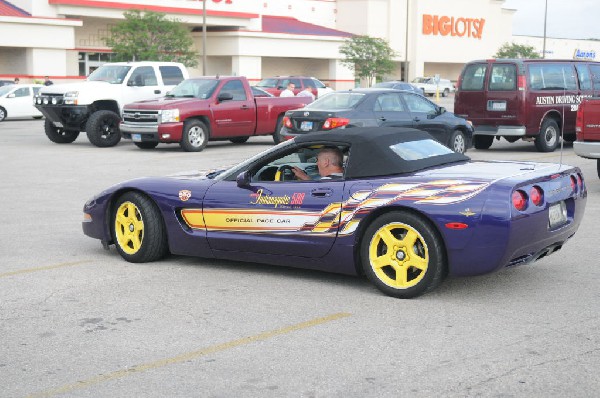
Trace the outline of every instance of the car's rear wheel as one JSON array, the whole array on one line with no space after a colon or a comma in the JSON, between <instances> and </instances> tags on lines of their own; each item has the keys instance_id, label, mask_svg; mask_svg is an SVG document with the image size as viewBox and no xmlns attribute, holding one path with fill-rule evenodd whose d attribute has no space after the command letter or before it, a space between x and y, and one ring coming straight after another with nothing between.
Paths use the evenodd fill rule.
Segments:
<instances>
[{"instance_id":1,"label":"car's rear wheel","mask_svg":"<svg viewBox=\"0 0 600 398\"><path fill-rule=\"evenodd\" d=\"M467 151L466 145L466 140L465 136L463 132L459 130L455 130L452 135L450 141L450 148L455 152L463 154Z\"/></svg>"},{"instance_id":2,"label":"car's rear wheel","mask_svg":"<svg viewBox=\"0 0 600 398\"><path fill-rule=\"evenodd\" d=\"M158 142L134 142L134 143L138 148L147 150L150 149L155 149L158 144Z\"/></svg>"},{"instance_id":3,"label":"car's rear wheel","mask_svg":"<svg viewBox=\"0 0 600 398\"><path fill-rule=\"evenodd\" d=\"M44 125L44 131L47 136L52 142L60 144L71 143L76 140L79 135L79 131L72 131L66 130L61 127L56 127L50 120L46 119Z\"/></svg>"},{"instance_id":4,"label":"car's rear wheel","mask_svg":"<svg viewBox=\"0 0 600 398\"><path fill-rule=\"evenodd\" d=\"M112 147L118 144L121 139L120 128L119 130L120 117L115 112L108 110L100 110L93 113L89 118L86 124L86 133L89 140L92 144L98 147Z\"/></svg>"},{"instance_id":5,"label":"car's rear wheel","mask_svg":"<svg viewBox=\"0 0 600 398\"><path fill-rule=\"evenodd\" d=\"M281 130L283 126L283 116L279 116L277 120L276 126L275 130L273 134L273 140L275 144L279 144L280 143L284 140L282 136L281 135Z\"/></svg>"},{"instance_id":6,"label":"car's rear wheel","mask_svg":"<svg viewBox=\"0 0 600 398\"><path fill-rule=\"evenodd\" d=\"M535 146L539 152L553 152L557 147L559 142L560 132L557 122L551 118L546 118L543 122L541 126L540 132L535 139Z\"/></svg>"},{"instance_id":7,"label":"car's rear wheel","mask_svg":"<svg viewBox=\"0 0 600 398\"><path fill-rule=\"evenodd\" d=\"M449 94L449 90L450 89L446 88L442 91L442 97L447 97Z\"/></svg>"},{"instance_id":8,"label":"car's rear wheel","mask_svg":"<svg viewBox=\"0 0 600 398\"><path fill-rule=\"evenodd\" d=\"M367 276L376 287L387 295L399 298L412 298L431 291L441 283L446 274L446 264L442 241L437 232L430 224L420 217L414 214L406 212L390 212L379 217L370 224L362 237L360 254L363 268Z\"/></svg>"},{"instance_id":9,"label":"car's rear wheel","mask_svg":"<svg viewBox=\"0 0 600 398\"><path fill-rule=\"evenodd\" d=\"M168 251L166 230L158 207L146 196L137 192L127 192L120 197L115 204L112 216L112 227L113 237L119 254L127 261L137 263L154 261L163 257Z\"/></svg>"},{"instance_id":10,"label":"car's rear wheel","mask_svg":"<svg viewBox=\"0 0 600 398\"><path fill-rule=\"evenodd\" d=\"M239 137L231 138L230 141L231 142L235 144L242 144L248 141L249 137L247 136L243 137Z\"/></svg>"},{"instance_id":11,"label":"car's rear wheel","mask_svg":"<svg viewBox=\"0 0 600 398\"><path fill-rule=\"evenodd\" d=\"M2 107L0 107L0 122L5 120L7 116L7 114L6 110Z\"/></svg>"},{"instance_id":12,"label":"car's rear wheel","mask_svg":"<svg viewBox=\"0 0 600 398\"><path fill-rule=\"evenodd\" d=\"M484 150L489 149L493 142L494 136L477 135L473 137L473 143L475 148L477 149Z\"/></svg>"},{"instance_id":13,"label":"car's rear wheel","mask_svg":"<svg viewBox=\"0 0 600 398\"><path fill-rule=\"evenodd\" d=\"M202 121L194 119L190 119L184 123L183 134L180 145L185 151L192 152L200 152L205 148L209 140L208 133L208 129Z\"/></svg>"}]
</instances>

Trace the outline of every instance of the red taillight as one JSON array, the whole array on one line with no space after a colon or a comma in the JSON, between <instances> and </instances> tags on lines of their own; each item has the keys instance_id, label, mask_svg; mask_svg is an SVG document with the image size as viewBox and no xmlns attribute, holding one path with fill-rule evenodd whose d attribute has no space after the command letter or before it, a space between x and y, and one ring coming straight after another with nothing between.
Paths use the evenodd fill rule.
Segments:
<instances>
[{"instance_id":1,"label":"red taillight","mask_svg":"<svg viewBox=\"0 0 600 398\"><path fill-rule=\"evenodd\" d=\"M328 118L324 123L322 129L324 130L333 129L348 125L350 121L349 119L345 118Z\"/></svg>"},{"instance_id":2,"label":"red taillight","mask_svg":"<svg viewBox=\"0 0 600 398\"><path fill-rule=\"evenodd\" d=\"M283 124L286 128L290 129L294 127L293 126L291 120L288 116L285 116L283 119Z\"/></svg>"},{"instance_id":3,"label":"red taillight","mask_svg":"<svg viewBox=\"0 0 600 398\"><path fill-rule=\"evenodd\" d=\"M526 89L526 79L525 75L520 75L519 74L517 84L518 82L518 90L523 91Z\"/></svg>"},{"instance_id":4,"label":"red taillight","mask_svg":"<svg viewBox=\"0 0 600 398\"><path fill-rule=\"evenodd\" d=\"M513 205L517 210L522 211L527 207L527 198L526 193L520 190L518 190L513 192L512 197L512 201Z\"/></svg>"},{"instance_id":5,"label":"red taillight","mask_svg":"<svg viewBox=\"0 0 600 398\"><path fill-rule=\"evenodd\" d=\"M535 186L530 189L529 197L530 196L532 203L536 206L540 206L543 202L543 192L541 188L537 186Z\"/></svg>"},{"instance_id":6,"label":"red taillight","mask_svg":"<svg viewBox=\"0 0 600 398\"><path fill-rule=\"evenodd\" d=\"M579 135L583 130L583 113L582 109L584 104L580 104L577 111L576 116L576 121L575 130L577 135ZM584 137L577 137L577 139L581 139Z\"/></svg>"}]
</instances>

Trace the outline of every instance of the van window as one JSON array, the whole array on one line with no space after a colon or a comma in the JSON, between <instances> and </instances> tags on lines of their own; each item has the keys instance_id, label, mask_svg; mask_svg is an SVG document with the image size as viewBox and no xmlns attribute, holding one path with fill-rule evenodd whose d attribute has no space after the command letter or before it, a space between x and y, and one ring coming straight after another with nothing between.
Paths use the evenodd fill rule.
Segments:
<instances>
[{"instance_id":1,"label":"van window","mask_svg":"<svg viewBox=\"0 0 600 398\"><path fill-rule=\"evenodd\" d=\"M572 65L568 64L561 64L539 63L537 64L529 64L529 80L531 89L536 90L578 90L575 74Z\"/></svg>"},{"instance_id":2,"label":"van window","mask_svg":"<svg viewBox=\"0 0 600 398\"><path fill-rule=\"evenodd\" d=\"M512 64L494 64L491 69L489 87L489 91L511 91L516 90L516 65Z\"/></svg>"},{"instance_id":3,"label":"van window","mask_svg":"<svg viewBox=\"0 0 600 398\"><path fill-rule=\"evenodd\" d=\"M591 77L593 84L595 90L600 90L600 65L591 65L589 66L591 73Z\"/></svg>"},{"instance_id":4,"label":"van window","mask_svg":"<svg viewBox=\"0 0 600 398\"><path fill-rule=\"evenodd\" d=\"M592 89L592 85L591 78L588 68L588 66L584 64L577 64L576 67L577 70L580 89L585 90L590 90Z\"/></svg>"},{"instance_id":5,"label":"van window","mask_svg":"<svg viewBox=\"0 0 600 398\"><path fill-rule=\"evenodd\" d=\"M487 66L486 64L471 64L466 67L461 84L461 89L467 91L476 91L483 90L485 74L486 74Z\"/></svg>"}]
</instances>

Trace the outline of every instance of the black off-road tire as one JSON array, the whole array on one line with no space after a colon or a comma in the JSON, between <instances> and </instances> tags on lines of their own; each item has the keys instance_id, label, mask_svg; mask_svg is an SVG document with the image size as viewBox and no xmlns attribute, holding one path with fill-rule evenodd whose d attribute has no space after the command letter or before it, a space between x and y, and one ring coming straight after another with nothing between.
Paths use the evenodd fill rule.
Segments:
<instances>
[{"instance_id":1,"label":"black off-road tire","mask_svg":"<svg viewBox=\"0 0 600 398\"><path fill-rule=\"evenodd\" d=\"M46 119L44 125L44 129L45 133L50 140L55 143L62 144L71 143L76 140L80 133L81 132L75 131L70 131L63 128L56 127L50 120Z\"/></svg>"},{"instance_id":2,"label":"black off-road tire","mask_svg":"<svg viewBox=\"0 0 600 398\"><path fill-rule=\"evenodd\" d=\"M202 121L195 119L189 119L184 124L182 138L180 144L181 148L188 152L200 152L205 148L209 140L209 134L207 126Z\"/></svg>"},{"instance_id":3,"label":"black off-road tire","mask_svg":"<svg viewBox=\"0 0 600 398\"><path fill-rule=\"evenodd\" d=\"M542 123L540 131L538 135L535 139L535 143L536 149L540 152L553 152L557 147L559 143L560 137L560 131L559 127L557 123L554 119L550 118L546 118Z\"/></svg>"},{"instance_id":4,"label":"black off-road tire","mask_svg":"<svg viewBox=\"0 0 600 398\"><path fill-rule=\"evenodd\" d=\"M158 142L134 142L134 145L141 149L147 150L156 148L156 147L158 144Z\"/></svg>"},{"instance_id":5,"label":"black off-road tire","mask_svg":"<svg viewBox=\"0 0 600 398\"><path fill-rule=\"evenodd\" d=\"M360 257L363 270L371 282L384 293L393 297L406 299L416 297L433 290L441 283L447 274L447 262L442 240L437 231L429 222L419 216L412 213L401 211L396 211L381 215L368 226L363 235L360 246Z\"/></svg>"},{"instance_id":6,"label":"black off-road tire","mask_svg":"<svg viewBox=\"0 0 600 398\"><path fill-rule=\"evenodd\" d=\"M107 110L100 110L93 113L89 118L86 124L86 133L88 138L91 143L98 147L111 147L117 145L121 139L121 135L119 127L120 117L115 112Z\"/></svg>"},{"instance_id":7,"label":"black off-road tire","mask_svg":"<svg viewBox=\"0 0 600 398\"><path fill-rule=\"evenodd\" d=\"M493 142L494 138L494 136L481 135L476 135L474 136L473 137L473 144L476 149L482 150L486 150L490 148Z\"/></svg>"},{"instance_id":8,"label":"black off-road tire","mask_svg":"<svg viewBox=\"0 0 600 398\"><path fill-rule=\"evenodd\" d=\"M126 192L115 202L111 216L110 226L117 251L127 261L135 263L152 262L164 257L168 252L168 240L164 223L162 216L156 204L148 197L138 192Z\"/></svg>"}]
</instances>

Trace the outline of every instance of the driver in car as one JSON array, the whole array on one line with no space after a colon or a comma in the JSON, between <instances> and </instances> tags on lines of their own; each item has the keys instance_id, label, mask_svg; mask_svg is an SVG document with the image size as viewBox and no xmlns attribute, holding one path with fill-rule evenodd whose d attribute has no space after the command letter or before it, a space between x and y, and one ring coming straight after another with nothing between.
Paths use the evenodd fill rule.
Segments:
<instances>
[{"instance_id":1,"label":"driver in car","mask_svg":"<svg viewBox=\"0 0 600 398\"><path fill-rule=\"evenodd\" d=\"M343 155L340 149L336 147L325 147L319 151L316 163L320 177L319 180L330 179L339 179L343 177ZM292 167L292 171L298 180L311 180L311 177L303 170L297 167Z\"/></svg>"}]
</instances>

